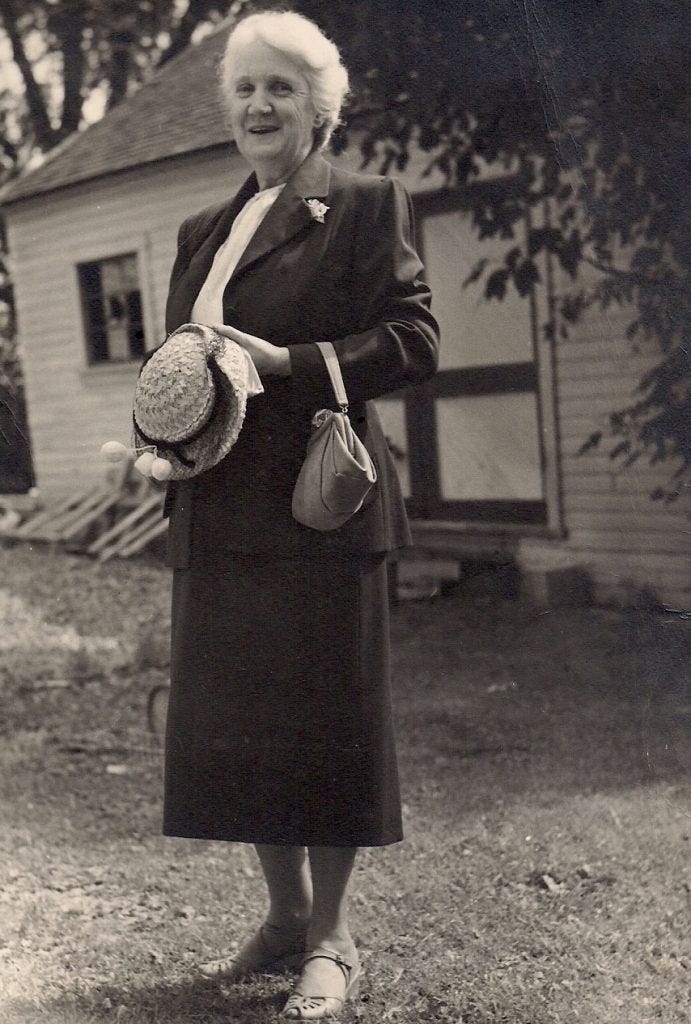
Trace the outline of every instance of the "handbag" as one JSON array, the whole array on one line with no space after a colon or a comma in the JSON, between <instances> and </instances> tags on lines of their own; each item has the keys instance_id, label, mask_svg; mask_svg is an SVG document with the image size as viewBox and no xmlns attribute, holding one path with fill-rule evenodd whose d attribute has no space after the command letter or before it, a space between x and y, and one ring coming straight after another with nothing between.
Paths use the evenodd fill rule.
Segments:
<instances>
[{"instance_id":1,"label":"handbag","mask_svg":"<svg viewBox=\"0 0 691 1024\"><path fill-rule=\"evenodd\" d=\"M348 416L348 401L338 359L333 345L328 342L317 342L325 362L339 409L338 413L328 409L320 409L312 418L312 432L307 448L306 456L295 484L292 499L292 515L300 523L315 530L326 532L338 528L361 508L377 479L376 470L369 453L353 429Z\"/></svg>"}]
</instances>

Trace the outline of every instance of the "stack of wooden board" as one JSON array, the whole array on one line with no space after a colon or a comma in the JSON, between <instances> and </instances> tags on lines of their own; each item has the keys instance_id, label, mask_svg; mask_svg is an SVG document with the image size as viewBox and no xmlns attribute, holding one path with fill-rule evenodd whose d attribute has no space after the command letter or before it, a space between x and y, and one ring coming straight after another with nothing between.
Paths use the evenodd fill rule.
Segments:
<instances>
[{"instance_id":1,"label":"stack of wooden board","mask_svg":"<svg viewBox=\"0 0 691 1024\"><path fill-rule=\"evenodd\" d=\"M141 551L167 531L167 520L162 518L163 489L133 471L131 459L100 486L72 494L46 507L30 510L18 523L11 518L0 524L0 537L9 540L52 544L94 556L100 561L106 561L113 557L129 557Z\"/></svg>"},{"instance_id":2,"label":"stack of wooden board","mask_svg":"<svg viewBox=\"0 0 691 1024\"><path fill-rule=\"evenodd\" d=\"M127 558L143 550L154 540L165 533L167 529L167 519L162 518L162 493L151 493L135 508L117 520L111 528L98 536L86 549L87 554L96 556L100 562L106 561L115 556Z\"/></svg>"}]
</instances>

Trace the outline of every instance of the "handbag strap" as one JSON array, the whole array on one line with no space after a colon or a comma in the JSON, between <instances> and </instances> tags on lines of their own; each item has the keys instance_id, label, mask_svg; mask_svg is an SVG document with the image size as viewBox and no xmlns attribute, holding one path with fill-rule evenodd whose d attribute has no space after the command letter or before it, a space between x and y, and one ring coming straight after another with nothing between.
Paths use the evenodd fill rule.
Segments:
<instances>
[{"instance_id":1,"label":"handbag strap","mask_svg":"<svg viewBox=\"0 0 691 1024\"><path fill-rule=\"evenodd\" d=\"M330 379L336 400L342 412L347 414L348 408L348 400L342 375L336 352L332 343L328 342L316 342L317 346L323 356Z\"/></svg>"}]
</instances>

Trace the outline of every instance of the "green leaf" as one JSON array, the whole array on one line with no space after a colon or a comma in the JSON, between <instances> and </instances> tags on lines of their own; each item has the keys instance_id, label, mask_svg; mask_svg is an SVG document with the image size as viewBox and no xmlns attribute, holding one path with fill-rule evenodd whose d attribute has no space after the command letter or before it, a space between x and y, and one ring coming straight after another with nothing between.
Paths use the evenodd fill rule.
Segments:
<instances>
[{"instance_id":1,"label":"green leaf","mask_svg":"<svg viewBox=\"0 0 691 1024\"><path fill-rule=\"evenodd\" d=\"M590 434L590 435L581 445L578 450L578 455L582 455L598 447L602 441L603 435L603 431L597 431Z\"/></svg>"},{"instance_id":2,"label":"green leaf","mask_svg":"<svg viewBox=\"0 0 691 1024\"><path fill-rule=\"evenodd\" d=\"M487 258L481 258L476 262L468 275L462 283L462 288L464 289L479 279L484 271L489 261Z\"/></svg>"},{"instance_id":3,"label":"green leaf","mask_svg":"<svg viewBox=\"0 0 691 1024\"><path fill-rule=\"evenodd\" d=\"M513 277L516 288L519 294L523 297L529 294L532 289L540 280L540 275L537 266L533 260L524 260L515 271Z\"/></svg>"},{"instance_id":4,"label":"green leaf","mask_svg":"<svg viewBox=\"0 0 691 1024\"><path fill-rule=\"evenodd\" d=\"M485 288L485 299L497 298L499 301L505 296L509 273L508 269L501 268L493 272L487 280Z\"/></svg>"}]
</instances>

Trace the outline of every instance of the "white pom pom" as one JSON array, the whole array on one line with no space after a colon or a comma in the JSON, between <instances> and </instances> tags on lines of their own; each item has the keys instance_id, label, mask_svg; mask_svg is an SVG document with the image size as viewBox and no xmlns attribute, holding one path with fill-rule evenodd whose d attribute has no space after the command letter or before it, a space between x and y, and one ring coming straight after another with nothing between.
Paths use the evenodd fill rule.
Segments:
<instances>
[{"instance_id":1,"label":"white pom pom","mask_svg":"<svg viewBox=\"0 0 691 1024\"><path fill-rule=\"evenodd\" d=\"M118 463L123 461L128 455L128 449L120 441L108 441L101 446L101 454L107 462Z\"/></svg>"},{"instance_id":2,"label":"white pom pom","mask_svg":"<svg viewBox=\"0 0 691 1024\"><path fill-rule=\"evenodd\" d=\"M155 460L154 453L146 451L135 460L134 467L144 476L149 478L152 474L152 465Z\"/></svg>"},{"instance_id":3,"label":"white pom pom","mask_svg":"<svg viewBox=\"0 0 691 1024\"><path fill-rule=\"evenodd\" d=\"M170 478L172 471L172 464L166 459L156 457L151 465L151 474L153 478L159 481L164 481Z\"/></svg>"}]
</instances>

